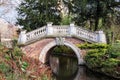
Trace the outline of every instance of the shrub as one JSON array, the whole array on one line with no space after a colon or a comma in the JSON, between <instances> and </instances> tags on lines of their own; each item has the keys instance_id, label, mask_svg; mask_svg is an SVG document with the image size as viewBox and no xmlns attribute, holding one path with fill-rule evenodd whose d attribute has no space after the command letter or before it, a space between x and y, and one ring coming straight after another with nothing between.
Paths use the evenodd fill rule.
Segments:
<instances>
[{"instance_id":1,"label":"shrub","mask_svg":"<svg viewBox=\"0 0 120 80\"><path fill-rule=\"evenodd\" d=\"M103 62L102 63L103 68L102 66L101 71L107 74L113 74L111 75L115 74L116 71L117 73L117 68L120 63L120 60L112 58L110 58L108 59Z\"/></svg>"},{"instance_id":2,"label":"shrub","mask_svg":"<svg viewBox=\"0 0 120 80\"><path fill-rule=\"evenodd\" d=\"M29 64L27 62L23 61L21 64L21 69L24 73L25 72Z\"/></svg>"},{"instance_id":3,"label":"shrub","mask_svg":"<svg viewBox=\"0 0 120 80\"><path fill-rule=\"evenodd\" d=\"M111 58L120 58L120 43L115 43L113 44L108 48L108 52Z\"/></svg>"},{"instance_id":4,"label":"shrub","mask_svg":"<svg viewBox=\"0 0 120 80\"><path fill-rule=\"evenodd\" d=\"M100 53L100 54L103 53L103 54L106 53L107 49L92 49L88 50L87 54L88 52L88 56L89 54Z\"/></svg>"},{"instance_id":5,"label":"shrub","mask_svg":"<svg viewBox=\"0 0 120 80\"><path fill-rule=\"evenodd\" d=\"M97 43L91 44L86 43L84 44L78 44L77 46L82 49L107 49L108 47L108 45L106 44Z\"/></svg>"},{"instance_id":6,"label":"shrub","mask_svg":"<svg viewBox=\"0 0 120 80\"><path fill-rule=\"evenodd\" d=\"M53 53L58 53L56 54L61 53L69 53L67 54L71 53L74 53L72 49L66 46L57 46L53 49Z\"/></svg>"},{"instance_id":7,"label":"shrub","mask_svg":"<svg viewBox=\"0 0 120 80\"><path fill-rule=\"evenodd\" d=\"M85 57L86 65L90 68L97 68L102 66L101 62L103 62L105 57L107 57L104 55L106 55L105 51L107 50L101 50L103 49L98 50L96 49L94 50L90 50L88 51L86 56Z\"/></svg>"},{"instance_id":8,"label":"shrub","mask_svg":"<svg viewBox=\"0 0 120 80\"><path fill-rule=\"evenodd\" d=\"M120 71L118 69L120 66L120 43L115 43L113 44L108 46L108 45L99 44L99 45L97 44L93 44L92 47L87 44L79 46L80 47L85 49L89 49L87 52L86 56L85 57L86 64L90 69L101 72L105 73L106 75L115 76L113 77L118 77L119 74L120 76ZM98 46L95 46L96 45Z\"/></svg>"},{"instance_id":9,"label":"shrub","mask_svg":"<svg viewBox=\"0 0 120 80\"><path fill-rule=\"evenodd\" d=\"M117 67L120 62L120 60L112 58L107 59L106 61L102 62L102 64L104 67L111 68Z\"/></svg>"},{"instance_id":10,"label":"shrub","mask_svg":"<svg viewBox=\"0 0 120 80\"><path fill-rule=\"evenodd\" d=\"M11 67L7 64L5 62L1 62L3 63L0 63L0 71L7 76L11 70Z\"/></svg>"}]
</instances>

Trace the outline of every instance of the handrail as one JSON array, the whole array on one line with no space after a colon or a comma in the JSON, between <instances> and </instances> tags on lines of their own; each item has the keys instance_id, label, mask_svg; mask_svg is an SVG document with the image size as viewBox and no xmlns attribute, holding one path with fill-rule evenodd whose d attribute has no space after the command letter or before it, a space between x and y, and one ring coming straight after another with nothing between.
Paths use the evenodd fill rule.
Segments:
<instances>
[{"instance_id":1,"label":"handrail","mask_svg":"<svg viewBox=\"0 0 120 80\"><path fill-rule=\"evenodd\" d=\"M70 27L66 26L53 26L53 30L54 34L52 35L57 36L67 36L68 34L68 30L69 32L68 28Z\"/></svg>"},{"instance_id":2,"label":"handrail","mask_svg":"<svg viewBox=\"0 0 120 80\"><path fill-rule=\"evenodd\" d=\"M76 27L77 33L77 35L75 36L77 36L90 41L97 42L97 34L91 31L85 30L86 29Z\"/></svg>"},{"instance_id":3,"label":"handrail","mask_svg":"<svg viewBox=\"0 0 120 80\"><path fill-rule=\"evenodd\" d=\"M40 38L45 36L46 32L46 27L42 27L42 28L37 29L33 31L26 33L26 39L27 41L31 41L31 40Z\"/></svg>"},{"instance_id":4,"label":"handrail","mask_svg":"<svg viewBox=\"0 0 120 80\"><path fill-rule=\"evenodd\" d=\"M72 37L73 37L73 36L87 41L90 42L100 42L100 40L98 40L98 37L101 38L100 34L99 34L95 32L93 32L89 30L85 29L81 27L75 26L67 26L69 25L61 26L56 25L54 26L45 26L40 28L27 33L22 34L24 33L22 33L19 38L19 43L21 39L22 40L23 37L25 39L23 43L25 44L30 42L38 40L44 37L69 37L67 36Z\"/></svg>"}]
</instances>

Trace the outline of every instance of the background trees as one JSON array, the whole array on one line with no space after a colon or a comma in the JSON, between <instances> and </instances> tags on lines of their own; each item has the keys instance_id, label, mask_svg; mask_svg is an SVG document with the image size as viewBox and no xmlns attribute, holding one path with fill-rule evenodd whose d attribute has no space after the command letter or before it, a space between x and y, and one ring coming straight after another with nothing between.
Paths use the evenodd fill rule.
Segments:
<instances>
[{"instance_id":1,"label":"background trees","mask_svg":"<svg viewBox=\"0 0 120 80\"><path fill-rule=\"evenodd\" d=\"M65 18L61 16L61 12L60 11L65 7L60 7L66 5L68 9L68 13L69 17L67 17L69 20L69 18L71 19L71 17L73 22L74 20L76 24L79 25L85 26L90 29L94 31L101 29L107 26L110 18L118 19L114 17L119 15L119 10L116 8L119 8L120 2L117 0L36 0L38 1L30 0L24 0L20 6L19 10L18 8L19 14L23 17L18 19L18 23L23 25L26 26L33 26L34 23L34 28L30 27L33 29L39 27L37 26L41 26L45 25L46 22L51 21L55 23L53 24L60 24L61 20L61 18ZM24 23L28 22L27 23L27 24ZM59 4L61 3L62 5ZM109 28L108 26L107 28Z\"/></svg>"},{"instance_id":2,"label":"background trees","mask_svg":"<svg viewBox=\"0 0 120 80\"><path fill-rule=\"evenodd\" d=\"M56 8L58 8L57 3L58 0L24 0L21 4L18 10L18 12L20 16L18 19L18 24L23 25L24 25L24 28L28 30L32 30L42 26L46 24L46 22L53 22L53 24L60 24L61 19L59 10Z\"/></svg>"},{"instance_id":3,"label":"background trees","mask_svg":"<svg viewBox=\"0 0 120 80\"><path fill-rule=\"evenodd\" d=\"M68 6L69 10L69 12L72 16L72 21L75 21L76 24L84 27L94 31L99 30L104 30L105 33L106 31L107 41L109 43L114 42L115 39L120 39L120 37L116 34L119 34L118 30L120 29L119 27L120 21L120 8L119 10L120 6L120 1L118 0L64 0L65 4Z\"/></svg>"},{"instance_id":4,"label":"background trees","mask_svg":"<svg viewBox=\"0 0 120 80\"><path fill-rule=\"evenodd\" d=\"M85 26L89 21L89 26L88 26L89 28L94 30L95 31L102 28L107 22L108 18L109 18L114 15L115 16L117 11L120 11L115 8L119 7L120 3L118 0L117 1L115 0L64 0L64 1L68 7L69 9L69 14L70 12L73 16L73 21L75 21L77 25L83 25Z\"/></svg>"},{"instance_id":5,"label":"background trees","mask_svg":"<svg viewBox=\"0 0 120 80\"><path fill-rule=\"evenodd\" d=\"M31 0L24 0L21 4L19 8L18 9L19 15L20 15L18 19L18 24L23 25L25 29L29 30L29 31L37 28L42 26L46 24L46 22L53 22L53 24L60 24L65 25L63 24L68 24L73 21L75 22L75 24L89 29L93 31L100 30L105 30L103 31L107 33L106 34L108 42L114 42L115 39L120 39L120 37L117 35L115 34L119 34L119 32L118 30L120 26L119 27L120 21L120 1L118 0L35 0L37 1ZM69 10L68 11L67 16L63 16L61 11L64 11L65 8Z\"/></svg>"}]
</instances>

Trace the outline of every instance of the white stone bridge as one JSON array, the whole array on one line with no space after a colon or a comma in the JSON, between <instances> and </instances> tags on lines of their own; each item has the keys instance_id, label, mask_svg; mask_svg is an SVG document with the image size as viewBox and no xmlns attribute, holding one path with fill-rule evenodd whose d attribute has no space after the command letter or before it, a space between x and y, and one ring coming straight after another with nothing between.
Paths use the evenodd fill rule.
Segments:
<instances>
[{"instance_id":1,"label":"white stone bridge","mask_svg":"<svg viewBox=\"0 0 120 80\"><path fill-rule=\"evenodd\" d=\"M81 64L85 62L83 60L84 50L80 50L76 45L77 44L81 44L85 42L94 43L106 43L105 33L104 35L103 31L99 31L93 32L83 28L79 26L77 26L72 23L69 25L64 25L60 26L56 25L52 25L52 23L48 23L47 25L35 30L26 33L26 31L25 30L20 33L18 41L19 45L22 45L22 49L28 57L29 57L40 60L42 63L46 63L48 60L49 54L48 52L54 47L58 45L64 45L70 47L75 53L78 59L78 64Z\"/></svg>"}]
</instances>

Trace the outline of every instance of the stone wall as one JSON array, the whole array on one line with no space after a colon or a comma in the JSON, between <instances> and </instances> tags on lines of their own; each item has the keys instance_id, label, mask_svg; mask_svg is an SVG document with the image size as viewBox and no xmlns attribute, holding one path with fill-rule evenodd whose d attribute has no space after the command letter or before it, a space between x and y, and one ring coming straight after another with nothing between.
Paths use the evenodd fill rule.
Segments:
<instances>
[{"instance_id":1,"label":"stone wall","mask_svg":"<svg viewBox=\"0 0 120 80\"><path fill-rule=\"evenodd\" d=\"M0 42L3 42L1 43L8 47L12 47L12 41L13 39L18 37L17 30L18 30L17 26L13 25L9 23L3 19L0 18Z\"/></svg>"}]
</instances>

